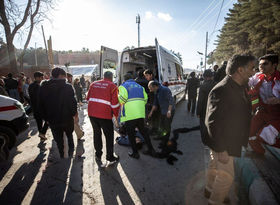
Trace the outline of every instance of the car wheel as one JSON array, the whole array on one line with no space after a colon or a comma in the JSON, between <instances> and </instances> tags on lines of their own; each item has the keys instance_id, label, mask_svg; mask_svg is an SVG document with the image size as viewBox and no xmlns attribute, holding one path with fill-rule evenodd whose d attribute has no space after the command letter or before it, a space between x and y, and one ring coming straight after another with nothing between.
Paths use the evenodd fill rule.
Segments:
<instances>
[{"instance_id":1,"label":"car wheel","mask_svg":"<svg viewBox=\"0 0 280 205\"><path fill-rule=\"evenodd\" d=\"M11 149L13 148L16 142L16 134L13 130L8 127L2 126L0 126L0 133L2 136L2 133L7 134L5 135L9 137L6 139L8 142L8 148Z\"/></svg>"},{"instance_id":2,"label":"car wheel","mask_svg":"<svg viewBox=\"0 0 280 205\"><path fill-rule=\"evenodd\" d=\"M0 131L0 161L4 161L8 159L9 155L9 151L8 147L9 141L8 143L9 136L7 134Z\"/></svg>"}]
</instances>

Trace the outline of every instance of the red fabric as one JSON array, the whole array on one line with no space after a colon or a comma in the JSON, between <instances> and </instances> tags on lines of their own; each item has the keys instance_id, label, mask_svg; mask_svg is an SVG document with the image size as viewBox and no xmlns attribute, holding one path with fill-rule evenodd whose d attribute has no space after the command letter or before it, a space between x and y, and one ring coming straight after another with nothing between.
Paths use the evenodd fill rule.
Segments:
<instances>
[{"instance_id":1,"label":"red fabric","mask_svg":"<svg viewBox=\"0 0 280 205\"><path fill-rule=\"evenodd\" d=\"M257 137L257 139L255 140L249 140L249 143L252 148L256 153L260 154L264 154L265 152L265 150L263 146L261 145L263 144L267 144L261 137ZM280 139L278 138L277 137L276 142L274 145L269 145L277 148L280 148Z\"/></svg>"},{"instance_id":2,"label":"red fabric","mask_svg":"<svg viewBox=\"0 0 280 205\"><path fill-rule=\"evenodd\" d=\"M104 79L105 80L96 81L91 84L88 93L87 97L88 103L88 115L92 117L100 118L105 119L112 119L112 116L118 117L119 111L120 105L119 107L118 96L118 89L116 85L114 83ZM101 102L96 102L96 101L100 101Z\"/></svg>"},{"instance_id":3,"label":"red fabric","mask_svg":"<svg viewBox=\"0 0 280 205\"><path fill-rule=\"evenodd\" d=\"M264 109L260 109L253 117L251 122L250 133L250 137L255 136L259 136L263 128L269 125L271 125L280 132L280 117L277 112L276 114L266 112L266 110Z\"/></svg>"}]
</instances>

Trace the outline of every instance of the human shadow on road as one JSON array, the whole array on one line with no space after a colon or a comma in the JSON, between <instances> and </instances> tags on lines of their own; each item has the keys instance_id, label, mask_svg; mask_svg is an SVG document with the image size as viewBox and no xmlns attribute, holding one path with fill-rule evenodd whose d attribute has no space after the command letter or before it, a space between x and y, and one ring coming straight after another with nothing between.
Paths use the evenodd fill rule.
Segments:
<instances>
[{"instance_id":1,"label":"human shadow on road","mask_svg":"<svg viewBox=\"0 0 280 205\"><path fill-rule=\"evenodd\" d=\"M1 195L0 196L0 204L19 204L23 203L23 200L34 182L34 180L37 175L42 164L45 160L44 158L46 155L42 150L34 160L27 163L25 163L18 169L9 183L4 189Z\"/></svg>"},{"instance_id":2,"label":"human shadow on road","mask_svg":"<svg viewBox=\"0 0 280 205\"><path fill-rule=\"evenodd\" d=\"M84 140L78 140L76 151L76 156L73 160L71 169L70 174L69 184L68 188L64 202L66 204L73 204L78 205L83 204L83 169L84 157L82 156L84 152Z\"/></svg>"},{"instance_id":3,"label":"human shadow on road","mask_svg":"<svg viewBox=\"0 0 280 205\"><path fill-rule=\"evenodd\" d=\"M35 189L31 203L32 204L62 204L63 202L64 196L66 192L65 192L67 185L67 180L69 168L71 164L71 159L60 159L56 145L56 144L53 139L52 142L52 147L49 154L47 161L47 164L45 170L44 170L40 181L37 186L36 191Z\"/></svg>"},{"instance_id":4,"label":"human shadow on road","mask_svg":"<svg viewBox=\"0 0 280 205\"><path fill-rule=\"evenodd\" d=\"M115 204L134 204L134 203L127 189L124 184L115 164L109 167L100 169L100 181L103 198L104 200L104 204L108 205Z\"/></svg>"},{"instance_id":5,"label":"human shadow on road","mask_svg":"<svg viewBox=\"0 0 280 205\"><path fill-rule=\"evenodd\" d=\"M38 204L50 204L54 205L59 204L83 204L82 200L83 198L82 194L83 188L82 178L83 164L83 157L80 156L84 153L83 143L82 139L78 141L77 149L75 158L70 158L60 159L55 141L53 139L52 146L48 159L48 163L46 169L43 174L41 179L34 194L31 204L37 205Z\"/></svg>"}]
</instances>

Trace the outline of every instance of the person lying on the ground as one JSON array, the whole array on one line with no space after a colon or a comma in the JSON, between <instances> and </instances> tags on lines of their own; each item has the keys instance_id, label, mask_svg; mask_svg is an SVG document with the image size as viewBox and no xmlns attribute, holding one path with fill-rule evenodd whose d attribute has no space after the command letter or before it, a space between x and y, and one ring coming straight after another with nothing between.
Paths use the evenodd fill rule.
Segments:
<instances>
[{"instance_id":1,"label":"person lying on the ground","mask_svg":"<svg viewBox=\"0 0 280 205\"><path fill-rule=\"evenodd\" d=\"M161 151L157 153L157 157L160 158L166 158L167 163L171 165L173 165L175 161L179 160L173 155L170 153L173 153L181 155L183 154L182 151L178 150L177 147L177 141L179 137L179 133L186 133L200 129L200 126L194 126L196 127L192 127L188 128L189 127L180 128L173 130L173 137L165 143L160 143L159 147L161 150Z\"/></svg>"}]
</instances>

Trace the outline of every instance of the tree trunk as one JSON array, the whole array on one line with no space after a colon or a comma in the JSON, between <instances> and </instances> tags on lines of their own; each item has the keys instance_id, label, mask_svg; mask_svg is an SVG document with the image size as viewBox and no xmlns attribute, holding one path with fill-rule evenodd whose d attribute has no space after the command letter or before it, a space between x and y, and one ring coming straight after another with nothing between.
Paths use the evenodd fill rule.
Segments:
<instances>
[{"instance_id":1,"label":"tree trunk","mask_svg":"<svg viewBox=\"0 0 280 205\"><path fill-rule=\"evenodd\" d=\"M9 58L10 65L10 69L11 73L16 74L18 73L17 64L17 62L15 50L13 43L11 41L7 41L7 47Z\"/></svg>"}]
</instances>

